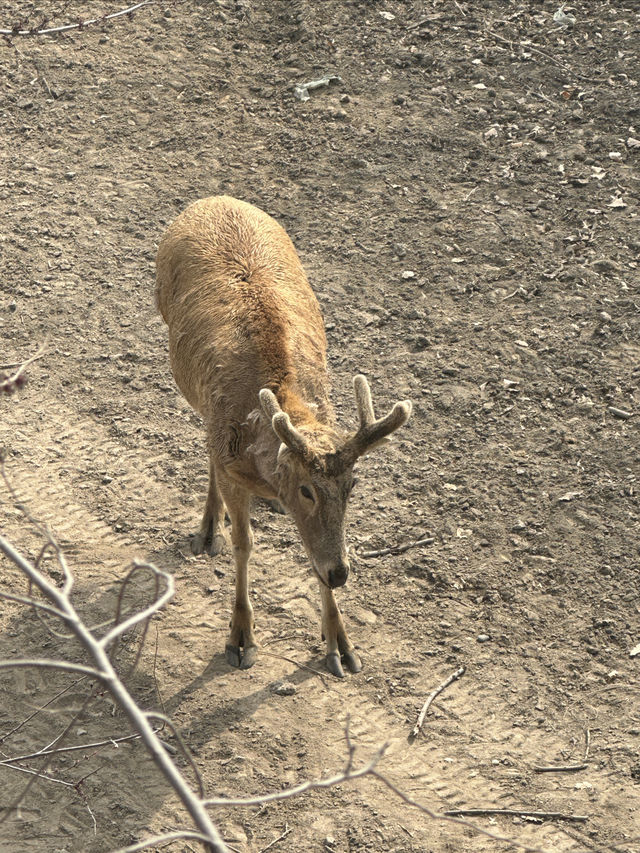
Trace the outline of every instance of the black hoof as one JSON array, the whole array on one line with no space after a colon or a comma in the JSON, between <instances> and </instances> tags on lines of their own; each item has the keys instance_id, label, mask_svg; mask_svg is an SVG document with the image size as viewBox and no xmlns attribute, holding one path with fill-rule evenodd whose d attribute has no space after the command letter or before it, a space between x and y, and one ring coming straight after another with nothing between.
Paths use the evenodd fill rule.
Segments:
<instances>
[{"instance_id":1,"label":"black hoof","mask_svg":"<svg viewBox=\"0 0 640 853\"><path fill-rule=\"evenodd\" d=\"M343 656L344 662L349 670L353 673L359 673L362 669L362 664L360 659L358 655L354 650L350 650L345 652Z\"/></svg>"},{"instance_id":2,"label":"black hoof","mask_svg":"<svg viewBox=\"0 0 640 853\"><path fill-rule=\"evenodd\" d=\"M192 536L190 540L190 547L192 554L196 556L200 555L204 552L206 544L206 537L199 533Z\"/></svg>"},{"instance_id":3,"label":"black hoof","mask_svg":"<svg viewBox=\"0 0 640 853\"><path fill-rule=\"evenodd\" d=\"M225 657L228 664L234 667L239 668L242 661L240 649L241 648L227 644L225 647Z\"/></svg>"},{"instance_id":4,"label":"black hoof","mask_svg":"<svg viewBox=\"0 0 640 853\"><path fill-rule=\"evenodd\" d=\"M254 646L250 646L244 650L241 665L241 669L247 669L253 666L257 660L258 654L258 649Z\"/></svg>"},{"instance_id":5,"label":"black hoof","mask_svg":"<svg viewBox=\"0 0 640 853\"><path fill-rule=\"evenodd\" d=\"M339 678L344 678L344 673L338 652L328 653L326 657L326 665L329 672L333 675Z\"/></svg>"},{"instance_id":6,"label":"black hoof","mask_svg":"<svg viewBox=\"0 0 640 853\"><path fill-rule=\"evenodd\" d=\"M216 556L222 553L224 550L226 542L224 535L220 534L215 534L211 539L209 546L207 550L209 555L212 557Z\"/></svg>"}]
</instances>

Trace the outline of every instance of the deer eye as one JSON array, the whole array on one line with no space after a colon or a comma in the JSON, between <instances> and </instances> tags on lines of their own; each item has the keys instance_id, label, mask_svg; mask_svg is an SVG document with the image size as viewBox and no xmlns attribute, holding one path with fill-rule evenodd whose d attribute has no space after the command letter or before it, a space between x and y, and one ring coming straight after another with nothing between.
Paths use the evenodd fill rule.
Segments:
<instances>
[{"instance_id":1,"label":"deer eye","mask_svg":"<svg viewBox=\"0 0 640 853\"><path fill-rule=\"evenodd\" d=\"M300 486L300 491L303 497L314 502L316 501L312 493L308 487L304 485Z\"/></svg>"}]
</instances>

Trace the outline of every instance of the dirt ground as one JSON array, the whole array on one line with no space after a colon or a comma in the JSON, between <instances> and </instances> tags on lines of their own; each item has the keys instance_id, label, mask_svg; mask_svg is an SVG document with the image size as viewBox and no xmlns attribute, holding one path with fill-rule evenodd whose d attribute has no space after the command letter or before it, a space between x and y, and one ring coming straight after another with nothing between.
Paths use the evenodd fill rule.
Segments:
<instances>
[{"instance_id":1,"label":"dirt ground","mask_svg":"<svg viewBox=\"0 0 640 853\"><path fill-rule=\"evenodd\" d=\"M260 794L339 772L346 761L345 723L363 764L388 740L380 772L411 798L437 812L464 807L538 810L588 818L580 822L480 815L472 824L546 853L595 849L640 852L640 656L639 555L640 279L639 275L640 11L637 2L573 2L554 20L559 2L312 0L164 0L119 19L54 36L14 36L1 41L2 115L0 330L2 368L47 347L17 394L0 399L0 441L18 498L54 531L76 576L75 602L91 623L110 617L117 586L135 556L174 574L178 592L152 626L130 688L144 707L169 713L193 755L209 796ZM177 391L168 367L167 332L153 305L155 249L165 228L191 200L223 192L251 201L278 218L297 246L326 318L334 401L342 424L355 425L352 375L367 374L379 413L406 396L414 400L414 416L389 447L361 460L347 528L356 567L338 598L365 669L338 681L324 670L317 587L292 522L256 503L251 586L262 653L252 671L231 670L223 656L233 591L231 558L192 557L187 540L198 525L207 482L203 426ZM2 853L107 851L189 823L138 741L60 753L0 826ZM281 803L211 811L231 849L241 851L495 851L508 847L474 829L429 818L370 777ZM52 742L82 705L88 689L73 677L20 670L1 674L0 759L27 754ZM73 643L51 636L24 606L2 602L0 657L83 657ZM56 26L124 8L112 0L0 1L0 28ZM79 746L129 734L125 720L101 694L74 723L64 743ZM34 559L41 543L3 487L0 530ZM0 806L8 807L40 763L0 766ZM467 672L436 699L416 741L408 737L427 695L462 664ZM299 101L293 87L328 74L341 79ZM362 553L430 537L431 543L367 559ZM25 590L5 559L0 564L5 589ZM582 770L538 773L535 766L584 764ZM118 658L124 676L135 653L132 641ZM182 841L163 850L192 851L197 843ZM290 696L275 692L283 680L296 687Z\"/></svg>"}]
</instances>

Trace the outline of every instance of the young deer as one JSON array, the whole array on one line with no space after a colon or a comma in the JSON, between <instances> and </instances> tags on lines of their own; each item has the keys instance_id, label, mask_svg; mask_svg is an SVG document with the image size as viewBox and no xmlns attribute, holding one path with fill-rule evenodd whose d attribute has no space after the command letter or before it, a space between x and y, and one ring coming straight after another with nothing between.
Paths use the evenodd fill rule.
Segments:
<instances>
[{"instance_id":1,"label":"young deer","mask_svg":"<svg viewBox=\"0 0 640 853\"><path fill-rule=\"evenodd\" d=\"M327 645L327 667L333 675L344 677L341 659L353 673L361 670L361 662L347 633L332 589L345 584L349 570L344 531L345 510L352 486L354 462L409 420L411 402L398 402L386 417L376 420L366 377L355 376L354 387L360 425L355 433L347 436L338 430L328 394L325 330L321 313L290 238L274 219L248 203L221 195L192 203L169 228L160 244L157 256L157 303L169 330L170 359L175 380L189 403L201 414L206 425L209 455L209 490L200 530L191 540L192 553L219 554L224 546L225 505L231 521L231 536L236 569L236 599L225 656L229 664L246 669L254 664L257 652L252 609L248 594L247 567L253 541L249 512L251 495L278 500L295 521L320 585L323 635Z\"/></svg>"}]
</instances>

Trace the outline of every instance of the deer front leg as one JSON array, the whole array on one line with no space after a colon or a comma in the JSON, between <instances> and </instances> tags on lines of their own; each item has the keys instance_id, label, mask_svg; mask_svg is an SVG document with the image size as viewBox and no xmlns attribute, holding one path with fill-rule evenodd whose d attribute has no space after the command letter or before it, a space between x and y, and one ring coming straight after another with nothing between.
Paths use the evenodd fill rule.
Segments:
<instances>
[{"instance_id":1,"label":"deer front leg","mask_svg":"<svg viewBox=\"0 0 640 853\"><path fill-rule=\"evenodd\" d=\"M224 532L224 525L225 505L218 487L216 471L212 453L210 456L208 493L200 529L192 538L190 544L193 555L198 555L206 552L211 556L216 556L223 551L226 540Z\"/></svg>"},{"instance_id":2,"label":"deer front leg","mask_svg":"<svg viewBox=\"0 0 640 853\"><path fill-rule=\"evenodd\" d=\"M248 596L248 563L253 543L253 534L251 529L249 512L250 496L247 491L229 483L224 484L223 493L231 521L231 536L235 566L236 593L230 633L225 649L225 658L230 665L244 669L251 667L257 659L257 645L254 633L253 609Z\"/></svg>"},{"instance_id":3,"label":"deer front leg","mask_svg":"<svg viewBox=\"0 0 640 853\"><path fill-rule=\"evenodd\" d=\"M354 647L347 634L333 591L320 582L320 589L322 605L322 635L327 645L326 665L328 670L337 677L345 677L342 665L341 658L351 672L356 673L362 669L362 663Z\"/></svg>"}]
</instances>

